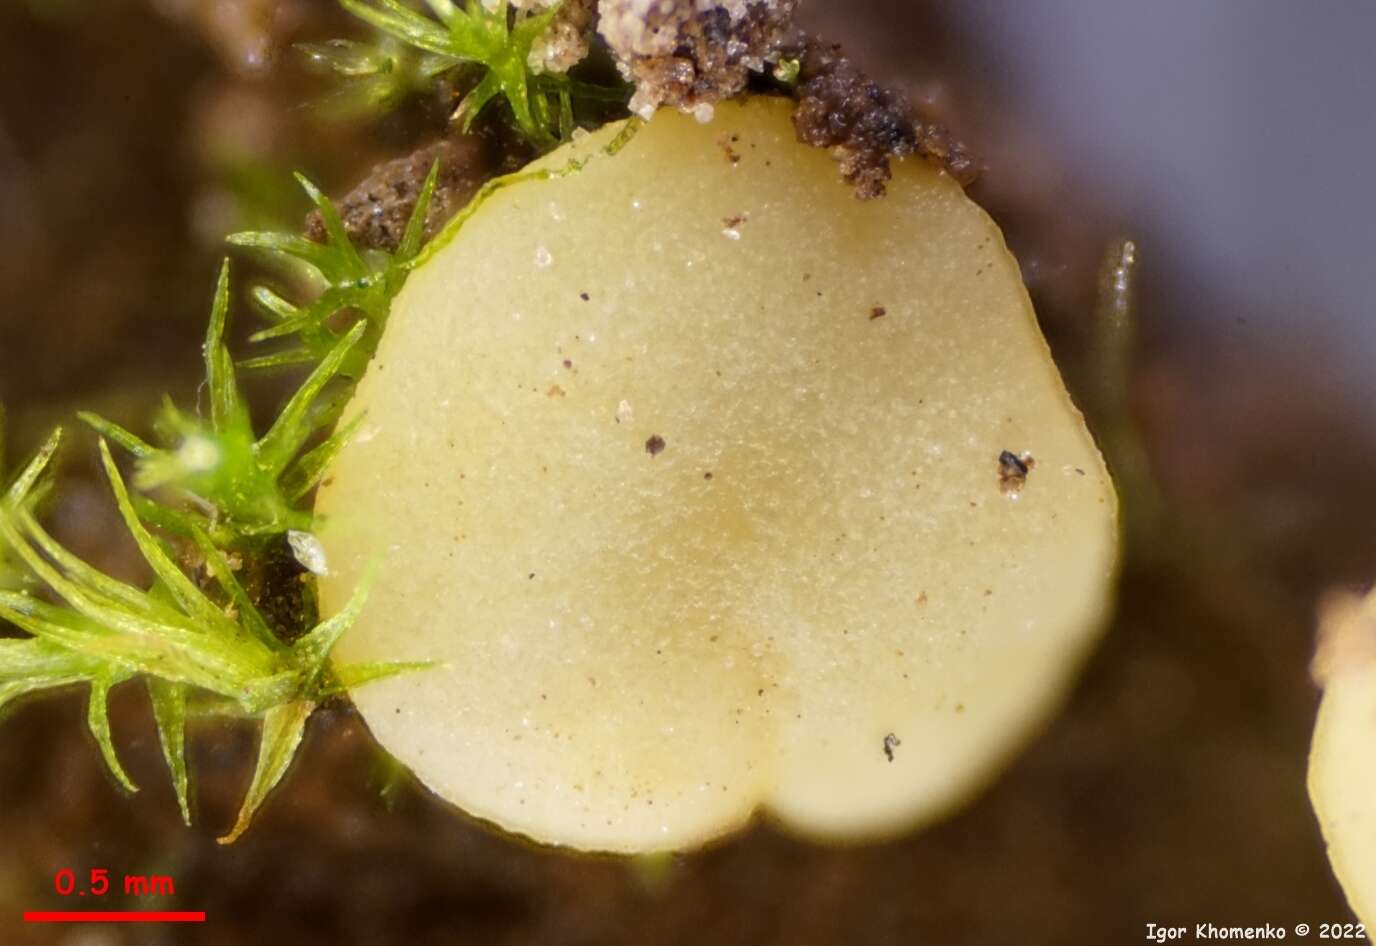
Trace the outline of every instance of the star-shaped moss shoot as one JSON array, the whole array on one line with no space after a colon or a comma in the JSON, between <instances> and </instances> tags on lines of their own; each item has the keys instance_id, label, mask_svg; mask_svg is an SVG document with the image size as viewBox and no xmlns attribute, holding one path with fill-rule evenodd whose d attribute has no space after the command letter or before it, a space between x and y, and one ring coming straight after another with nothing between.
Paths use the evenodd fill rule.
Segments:
<instances>
[{"instance_id":1,"label":"star-shaped moss shoot","mask_svg":"<svg viewBox=\"0 0 1376 946\"><path fill-rule=\"evenodd\" d=\"M1309 790L1328 849L1329 859L1355 913L1371 930L1376 926L1376 675L1376 590L1363 599L1346 593L1330 598L1322 616L1319 652L1314 665L1315 675L1324 689L1310 756Z\"/></svg>"},{"instance_id":2,"label":"star-shaped moss shoot","mask_svg":"<svg viewBox=\"0 0 1376 946\"><path fill-rule=\"evenodd\" d=\"M395 0L339 0L344 8L383 33L427 54L420 72L429 78L457 66L472 66L480 73L476 85L462 98L455 116L466 128L487 104L500 96L508 103L515 126L532 145L545 151L572 131L572 96L576 85L563 74L532 74L530 62L531 51L559 10L557 3L538 12L515 9L505 2L491 3L469 0L466 4L445 0L425 0L432 17L420 13Z\"/></svg>"},{"instance_id":3,"label":"star-shaped moss shoot","mask_svg":"<svg viewBox=\"0 0 1376 946\"><path fill-rule=\"evenodd\" d=\"M349 410L367 413L356 437L343 448L318 499L330 569L321 593L330 606L344 601L374 554L383 558L370 607L339 643L348 660L439 660L446 668L369 687L355 699L379 740L438 794L471 813L540 841L621 853L696 846L766 813L793 831L833 840L885 836L947 813L984 786L1057 706L1105 619L1117 551L1115 494L1098 451L1060 379L1001 231L946 174L919 162L901 164L885 199L856 201L826 154L797 143L786 102L760 99L721 107L710 124L662 112L614 155L599 152L619 131L613 125L543 159L550 169L591 154L579 172L505 186L432 245L395 301L388 330Z\"/></svg>"},{"instance_id":4,"label":"star-shaped moss shoot","mask_svg":"<svg viewBox=\"0 0 1376 946\"><path fill-rule=\"evenodd\" d=\"M260 253L274 266L303 276L318 289L312 301L297 306L266 286L255 286L251 297L272 325L249 337L254 343L291 339L287 347L240 363L256 369L313 364L313 369L261 436L256 430L226 340L230 302L229 263L221 267L203 350L209 406L208 418L188 414L166 400L156 423L159 445L150 444L117 424L88 412L80 416L99 433L129 451L137 460L136 486L144 490L161 491L182 502L177 506L155 505L135 496L142 513L164 527L188 536L192 526L205 529L221 548L244 545L292 530L309 530L313 523L308 499L352 428L332 429L381 336L391 306L421 248L423 226L439 173L437 164L430 169L396 252L361 251L353 245L333 204L305 176L296 176L321 215L326 237L323 243L276 231L231 234L230 243Z\"/></svg>"},{"instance_id":5,"label":"star-shaped moss shoot","mask_svg":"<svg viewBox=\"0 0 1376 946\"><path fill-rule=\"evenodd\" d=\"M421 668L390 661L332 667L328 660L335 643L360 613L366 596L359 587L343 607L290 644L279 640L237 580L227 558L195 524L190 527L215 588L205 588L183 572L165 546L141 518L104 440L100 454L121 517L156 579L148 590L108 577L74 555L45 530L34 511L35 498L43 492L43 476L60 442L57 432L0 496L0 544L28 571L34 591L0 591L0 618L31 636L0 639L0 711L13 700L79 683L88 687L88 725L112 774L127 791L138 790L120 763L111 734L106 702L111 688L139 678L147 687L165 756L183 817L190 824L189 776L184 748L187 717L198 712L262 717L262 741L255 773L228 841L243 833L261 802L284 775L301 740L307 718L321 699L388 675Z\"/></svg>"}]
</instances>

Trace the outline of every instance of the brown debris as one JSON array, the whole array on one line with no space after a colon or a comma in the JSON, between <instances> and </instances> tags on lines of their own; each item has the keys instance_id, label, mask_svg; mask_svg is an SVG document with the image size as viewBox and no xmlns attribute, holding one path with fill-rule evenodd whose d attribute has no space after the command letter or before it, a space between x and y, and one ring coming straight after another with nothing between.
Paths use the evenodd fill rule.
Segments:
<instances>
[{"instance_id":1,"label":"brown debris","mask_svg":"<svg viewBox=\"0 0 1376 946\"><path fill-rule=\"evenodd\" d=\"M648 438L645 443L645 451L652 457L656 456L664 450L666 446L665 440L659 435L655 434Z\"/></svg>"},{"instance_id":2,"label":"brown debris","mask_svg":"<svg viewBox=\"0 0 1376 946\"><path fill-rule=\"evenodd\" d=\"M710 119L712 105L744 91L752 75L763 78L772 63L795 58L799 64L793 121L799 141L832 151L843 177L862 199L882 196L891 174L890 161L917 155L946 170L964 186L979 173L975 159L945 128L918 118L903 95L878 85L841 53L840 48L805 36L791 24L797 0L729 0L708 4L687 0L599 0L597 28L623 75L636 86L629 109L647 118L663 104ZM487 133L445 140L405 158L379 166L341 202L341 214L351 236L361 245L386 249L395 248L429 167L436 157L441 158L441 177L427 222L427 238L472 197L483 181L500 170L513 169L532 157L509 132L488 128ZM733 136L722 136L717 142L730 164L741 161ZM308 235L319 241L325 235L317 213L308 217ZM581 0L579 24L591 3ZM763 89L779 89L762 78Z\"/></svg>"},{"instance_id":3,"label":"brown debris","mask_svg":"<svg viewBox=\"0 0 1376 946\"><path fill-rule=\"evenodd\" d=\"M425 238L429 239L460 209L469 201L485 181L499 170L491 156L489 143L476 135L442 140L406 156L379 165L357 186L336 203L346 230L356 246L393 251L398 246L431 166L438 158L440 166L436 187L426 219ZM325 241L325 229L318 211L312 211L306 219L306 236L318 242Z\"/></svg>"},{"instance_id":4,"label":"brown debris","mask_svg":"<svg viewBox=\"0 0 1376 946\"><path fill-rule=\"evenodd\" d=\"M1019 491L1025 486L1027 477L1030 472L1035 466L1035 460L1031 454L1025 452L1019 455L1007 450L1000 452L998 460L999 482L1001 491L1005 493L1015 493Z\"/></svg>"},{"instance_id":5,"label":"brown debris","mask_svg":"<svg viewBox=\"0 0 1376 946\"><path fill-rule=\"evenodd\" d=\"M884 317L887 313L886 307L882 306L874 306L870 311L869 316L869 320L875 320Z\"/></svg>"},{"instance_id":6,"label":"brown debris","mask_svg":"<svg viewBox=\"0 0 1376 946\"><path fill-rule=\"evenodd\" d=\"M739 141L739 136L734 134L728 135L723 134L717 138L716 142L718 146L723 152L726 159L733 166L739 164L741 160L741 156L732 145Z\"/></svg>"},{"instance_id":7,"label":"brown debris","mask_svg":"<svg viewBox=\"0 0 1376 946\"><path fill-rule=\"evenodd\" d=\"M527 63L535 72L564 73L586 57L589 51L589 41L596 0L564 0L548 26L532 47ZM515 0L513 7L535 10L546 9L555 4L554 0Z\"/></svg>"},{"instance_id":8,"label":"brown debris","mask_svg":"<svg viewBox=\"0 0 1376 946\"><path fill-rule=\"evenodd\" d=\"M663 104L690 111L709 106L743 91L751 72L761 72L793 34L792 19L797 0L741 0L704 4L690 0L600 0L598 31L607 43L623 75L637 86L629 108L646 118Z\"/></svg>"},{"instance_id":9,"label":"brown debris","mask_svg":"<svg viewBox=\"0 0 1376 946\"><path fill-rule=\"evenodd\" d=\"M840 47L806 39L798 53L800 68L794 124L799 140L818 147L829 148L839 162L844 179L856 188L857 196L868 199L882 196L891 174L890 160L916 154L946 170L962 185L972 182L979 171L974 157L943 127L917 119L904 95L881 87L841 54Z\"/></svg>"},{"instance_id":10,"label":"brown debris","mask_svg":"<svg viewBox=\"0 0 1376 946\"><path fill-rule=\"evenodd\" d=\"M289 545L286 535L276 537L253 554L246 556L237 552L232 555L230 564L235 576L277 637L288 643L297 639L319 620L319 612L314 577L301 565ZM198 586L207 593L217 593L217 584L203 558L196 550L186 547L181 550L181 561L191 572Z\"/></svg>"},{"instance_id":11,"label":"brown debris","mask_svg":"<svg viewBox=\"0 0 1376 946\"><path fill-rule=\"evenodd\" d=\"M944 169L965 186L979 173L975 158L942 126L921 120L901 93L882 87L854 65L837 47L806 36L791 24L797 0L723 0L713 3L685 0L599 0L597 27L623 76L636 86L628 108L646 119L662 104L710 119L712 104L742 94L753 74L761 91L780 91L766 76L771 65L785 59L798 61L794 125L799 141L832 151L843 177L862 199L882 196L891 174L891 160L917 155ZM488 176L523 165L532 155L500 122L478 134L445 140L408 156L379 166L341 202L341 215L350 234L361 245L388 250L396 246L429 167L436 157L441 158L441 177L426 225L427 238L468 201ZM566 39L557 71L567 68L588 26L592 0L579 0ZM716 141L730 164L740 163L735 136L723 135ZM319 241L325 236L317 212L307 218L308 236Z\"/></svg>"}]
</instances>

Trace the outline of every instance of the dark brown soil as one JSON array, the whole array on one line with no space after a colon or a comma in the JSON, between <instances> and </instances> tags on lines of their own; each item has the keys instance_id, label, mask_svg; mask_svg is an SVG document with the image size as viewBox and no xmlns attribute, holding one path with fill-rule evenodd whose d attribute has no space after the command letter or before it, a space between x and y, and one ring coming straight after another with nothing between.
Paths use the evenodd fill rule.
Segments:
<instances>
[{"instance_id":1,"label":"dark brown soil","mask_svg":"<svg viewBox=\"0 0 1376 946\"><path fill-rule=\"evenodd\" d=\"M794 123L800 141L831 150L838 160L843 177L863 199L881 197L891 176L890 162L917 155L947 170L959 183L970 184L978 174L978 161L945 127L921 119L903 94L876 83L843 54L840 47L808 38L796 52L800 67Z\"/></svg>"},{"instance_id":2,"label":"dark brown soil","mask_svg":"<svg viewBox=\"0 0 1376 946\"><path fill-rule=\"evenodd\" d=\"M492 122L481 121L473 134L447 136L414 152L382 162L370 170L361 182L335 203L345 228L356 245L392 251L398 247L431 168L438 162L436 186L426 218L424 236L428 240L475 195L484 182L496 175L517 169L533 156L525 145L492 127ZM312 240L323 241L326 235L319 211L313 211L306 217L306 233Z\"/></svg>"},{"instance_id":3,"label":"dark brown soil","mask_svg":"<svg viewBox=\"0 0 1376 946\"><path fill-rule=\"evenodd\" d=\"M729 98L744 90L753 70L775 59L781 46L792 34L796 0L774 0L746 4L735 21L723 4L687 13L693 7L681 4L659 13L653 5L640 14L641 29L601 31L615 57L623 64L636 88L630 107L643 115L662 105L689 110ZM648 35L666 47L664 52L648 56L640 47Z\"/></svg>"},{"instance_id":4,"label":"dark brown soil","mask_svg":"<svg viewBox=\"0 0 1376 946\"><path fill-rule=\"evenodd\" d=\"M481 142L471 138L442 139L412 154L385 162L377 167L356 187L335 203L345 228L357 246L394 251L400 243L431 167L438 161L436 185L426 219L425 234L427 240L475 194L483 182L492 163L484 154ZM312 211L306 219L306 233L311 239L324 242L326 233L319 211Z\"/></svg>"}]
</instances>

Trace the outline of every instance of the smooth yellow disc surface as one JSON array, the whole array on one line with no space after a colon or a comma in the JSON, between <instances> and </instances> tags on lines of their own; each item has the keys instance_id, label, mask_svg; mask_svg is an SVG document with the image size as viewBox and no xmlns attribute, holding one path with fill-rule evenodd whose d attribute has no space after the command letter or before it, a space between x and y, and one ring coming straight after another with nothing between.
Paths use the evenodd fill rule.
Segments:
<instances>
[{"instance_id":1,"label":"smooth yellow disc surface","mask_svg":"<svg viewBox=\"0 0 1376 946\"><path fill-rule=\"evenodd\" d=\"M796 832L841 840L890 834L946 812L984 784L1057 704L1102 623L1116 555L1115 496L1100 457L1051 360L1014 262L993 222L945 175L918 161L898 166L887 198L857 201L825 153L796 143L786 102L757 100L720 106L712 123L661 112L617 155L599 153L617 129L607 128L543 160L558 169L576 154L595 155L580 172L498 191L407 284L355 405L367 418L320 498L331 577L323 583L327 607L340 606L375 557L383 566L362 619L339 646L345 660L440 659L447 666L359 689L356 700L377 738L437 793L469 812L541 841L615 852L690 847L732 830L763 808ZM1026 480L1003 453L1030 458Z\"/></svg>"}]
</instances>

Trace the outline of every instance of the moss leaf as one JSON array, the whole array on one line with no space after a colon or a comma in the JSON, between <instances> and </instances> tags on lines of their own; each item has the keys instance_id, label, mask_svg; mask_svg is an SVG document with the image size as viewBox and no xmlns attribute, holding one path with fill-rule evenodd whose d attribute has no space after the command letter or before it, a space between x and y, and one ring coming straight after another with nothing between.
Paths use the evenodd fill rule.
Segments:
<instances>
[{"instance_id":1,"label":"moss leaf","mask_svg":"<svg viewBox=\"0 0 1376 946\"><path fill-rule=\"evenodd\" d=\"M127 774L119 760L112 740L108 715L108 697L110 689L128 677L111 674L103 674L92 679L89 692L87 722L91 733L95 739L108 768L119 783L128 792L137 792L138 788Z\"/></svg>"},{"instance_id":2,"label":"moss leaf","mask_svg":"<svg viewBox=\"0 0 1376 946\"><path fill-rule=\"evenodd\" d=\"M147 676L146 682L162 748L184 823L189 826L191 822L189 799L189 776L185 750L186 686Z\"/></svg>"},{"instance_id":3,"label":"moss leaf","mask_svg":"<svg viewBox=\"0 0 1376 946\"><path fill-rule=\"evenodd\" d=\"M264 714L259 755L254 775L234 825L228 834L218 839L221 844L232 844L247 830L256 811L285 774L295 756L304 734L305 724L316 705L314 701L300 700L272 708Z\"/></svg>"}]
</instances>

